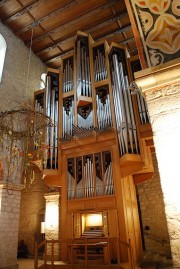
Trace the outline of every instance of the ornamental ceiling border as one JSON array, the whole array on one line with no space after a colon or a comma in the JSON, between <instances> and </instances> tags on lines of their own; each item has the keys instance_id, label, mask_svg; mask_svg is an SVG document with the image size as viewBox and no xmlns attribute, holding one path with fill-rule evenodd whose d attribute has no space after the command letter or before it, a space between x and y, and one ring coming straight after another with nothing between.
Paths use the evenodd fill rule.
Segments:
<instances>
[{"instance_id":1,"label":"ornamental ceiling border","mask_svg":"<svg viewBox=\"0 0 180 269\"><path fill-rule=\"evenodd\" d=\"M143 50L147 67L152 67L169 61L179 57L180 55L180 19L179 0L126 0L126 3L130 2L130 5L133 12L134 20L136 25ZM136 45L138 46L139 41ZM136 37L138 39L137 34Z\"/></svg>"}]
</instances>

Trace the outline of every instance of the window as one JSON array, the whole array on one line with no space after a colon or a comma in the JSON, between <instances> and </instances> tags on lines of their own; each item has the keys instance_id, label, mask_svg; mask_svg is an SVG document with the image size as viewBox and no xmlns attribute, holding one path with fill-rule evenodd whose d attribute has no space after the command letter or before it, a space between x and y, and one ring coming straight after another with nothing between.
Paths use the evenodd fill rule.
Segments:
<instances>
[{"instance_id":1,"label":"window","mask_svg":"<svg viewBox=\"0 0 180 269\"><path fill-rule=\"evenodd\" d=\"M46 78L47 74L46 73L42 73L41 76L40 85L40 89L44 89L45 87L46 82Z\"/></svg>"},{"instance_id":2,"label":"window","mask_svg":"<svg viewBox=\"0 0 180 269\"><path fill-rule=\"evenodd\" d=\"M6 52L6 48L7 48L6 42L3 36L0 34L0 80L1 82L3 69L5 56Z\"/></svg>"}]
</instances>

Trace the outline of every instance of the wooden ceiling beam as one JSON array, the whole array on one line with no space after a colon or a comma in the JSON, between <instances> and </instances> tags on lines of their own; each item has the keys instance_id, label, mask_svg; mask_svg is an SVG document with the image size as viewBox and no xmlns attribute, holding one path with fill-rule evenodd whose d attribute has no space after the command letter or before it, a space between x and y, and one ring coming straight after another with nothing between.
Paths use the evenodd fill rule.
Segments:
<instances>
[{"instance_id":1,"label":"wooden ceiling beam","mask_svg":"<svg viewBox=\"0 0 180 269\"><path fill-rule=\"evenodd\" d=\"M119 34L121 34L130 29L132 29L131 25L130 24L128 25L123 27L118 30L105 35L101 36L95 40L98 41L102 39L105 39L113 37Z\"/></svg>"},{"instance_id":2,"label":"wooden ceiling beam","mask_svg":"<svg viewBox=\"0 0 180 269\"><path fill-rule=\"evenodd\" d=\"M0 3L0 7L2 7L9 2L11 1L9 0L1 0Z\"/></svg>"},{"instance_id":3,"label":"wooden ceiling beam","mask_svg":"<svg viewBox=\"0 0 180 269\"><path fill-rule=\"evenodd\" d=\"M119 34L126 30L131 29L131 25L127 25L129 26L124 27L119 30L116 31L109 34L107 34L98 38L99 39L95 39L95 41L96 41L104 39L110 38ZM60 53L62 54L56 54L56 56L52 56L54 57L48 59L43 62L46 64L48 64L54 61L59 59L62 55L64 55L64 53ZM133 36L132 38L130 38L121 42L118 43L125 44L126 44L135 39L134 38ZM73 50L74 49L70 49L70 51L67 51L65 54L66 54Z\"/></svg>"},{"instance_id":4,"label":"wooden ceiling beam","mask_svg":"<svg viewBox=\"0 0 180 269\"><path fill-rule=\"evenodd\" d=\"M22 33L32 28L33 27L35 27L39 25L39 24L44 22L48 20L48 19L52 19L53 17L58 15L71 8L74 6L75 6L83 1L84 0L75 0L77 1L72 1L72 2L67 4L60 8L55 10L55 11L52 12L47 14L46 16L39 18L41 19L36 20L32 23L27 25L21 29L15 32L16 35L17 33L17 35Z\"/></svg>"},{"instance_id":5,"label":"wooden ceiling beam","mask_svg":"<svg viewBox=\"0 0 180 269\"><path fill-rule=\"evenodd\" d=\"M39 5L44 4L46 0L39 0L35 1L32 1L31 4L27 5L28 6L23 6L23 5L21 2L22 8L20 8L18 12L15 13L7 18L2 20L2 22L6 24L11 22L23 15L33 10L34 9L36 9Z\"/></svg>"},{"instance_id":6,"label":"wooden ceiling beam","mask_svg":"<svg viewBox=\"0 0 180 269\"><path fill-rule=\"evenodd\" d=\"M62 52L64 53L57 54L51 58L48 59L43 62L46 64L47 64L55 61L59 59L61 58L59 57L66 56L64 55L69 54L73 52L74 50L74 48L70 48L69 50Z\"/></svg>"},{"instance_id":7,"label":"wooden ceiling beam","mask_svg":"<svg viewBox=\"0 0 180 269\"><path fill-rule=\"evenodd\" d=\"M88 28L86 27L81 30L84 31L87 33L90 33L101 28L106 26L111 23L112 23L121 18L125 16L127 16L127 12L124 11L123 13L112 18L102 22L97 25L93 26L94 27ZM55 48L59 45L61 45L67 42L74 40L76 35L72 34L74 35L72 35L67 38L62 39L53 43L52 46L46 47L43 49L39 51L34 52L38 55L40 55L42 53L47 52Z\"/></svg>"},{"instance_id":8,"label":"wooden ceiling beam","mask_svg":"<svg viewBox=\"0 0 180 269\"><path fill-rule=\"evenodd\" d=\"M117 23L120 29L122 28L122 24L120 20L121 19L117 20ZM116 15L116 12L113 6L111 6L111 10L114 16ZM127 37L126 33L122 33L124 36L123 35L124 39L127 39Z\"/></svg>"},{"instance_id":9,"label":"wooden ceiling beam","mask_svg":"<svg viewBox=\"0 0 180 269\"><path fill-rule=\"evenodd\" d=\"M62 25L52 29L49 31L48 31L45 33L33 38L33 42L42 40L57 32L61 31L70 26L75 24L84 19L87 19L87 17L92 16L100 12L101 11L105 10L105 9L110 7L111 5L116 3L120 1L118 0L112 0L111 3L104 4L91 10L90 12L85 13L74 19ZM30 41L30 40L25 44L29 45Z\"/></svg>"}]
</instances>

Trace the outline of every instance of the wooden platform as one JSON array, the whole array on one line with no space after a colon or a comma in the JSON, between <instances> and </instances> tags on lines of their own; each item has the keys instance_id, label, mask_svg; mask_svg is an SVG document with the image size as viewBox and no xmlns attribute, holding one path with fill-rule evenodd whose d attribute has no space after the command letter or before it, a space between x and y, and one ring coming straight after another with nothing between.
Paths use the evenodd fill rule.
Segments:
<instances>
[{"instance_id":1,"label":"wooden platform","mask_svg":"<svg viewBox=\"0 0 180 269\"><path fill-rule=\"evenodd\" d=\"M47 266L43 265L37 268L41 269L45 269L43 268L49 269L53 269L51 268L58 269L131 269L131 268L128 263L127 265L126 263L120 265L114 264L108 265L102 264L104 265L99 264L99 265L92 264L88 265L82 264L66 264L62 262L55 262L54 265L51 265L49 261L46 265Z\"/></svg>"}]
</instances>

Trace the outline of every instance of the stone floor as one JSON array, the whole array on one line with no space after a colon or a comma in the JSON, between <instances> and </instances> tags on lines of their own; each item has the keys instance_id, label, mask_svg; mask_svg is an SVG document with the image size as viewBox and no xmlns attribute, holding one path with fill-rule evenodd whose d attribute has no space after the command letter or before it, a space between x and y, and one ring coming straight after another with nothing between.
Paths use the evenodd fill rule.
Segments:
<instances>
[{"instance_id":1,"label":"stone floor","mask_svg":"<svg viewBox=\"0 0 180 269\"><path fill-rule=\"evenodd\" d=\"M143 264L136 269L173 269L173 267L171 263L172 262L166 262L162 264L158 265L153 265L152 262L148 262L143 265ZM19 264L19 269L34 269L34 259L18 259L17 263ZM38 261L38 265L40 265L44 263L42 262L44 261L40 260ZM59 262L60 265L63 262Z\"/></svg>"},{"instance_id":2,"label":"stone floor","mask_svg":"<svg viewBox=\"0 0 180 269\"><path fill-rule=\"evenodd\" d=\"M17 262L19 265L19 269L34 269L34 259L29 259L25 258L27 259L19 258L17 261ZM39 265L43 263L44 262L40 260L38 264L39 264Z\"/></svg>"}]
</instances>

